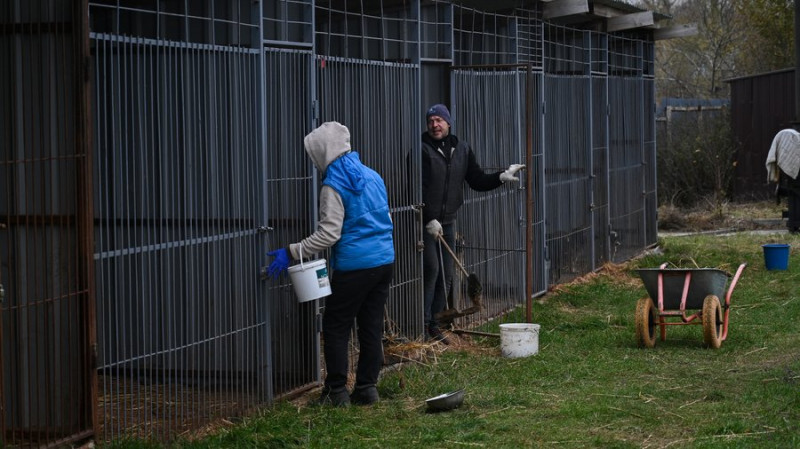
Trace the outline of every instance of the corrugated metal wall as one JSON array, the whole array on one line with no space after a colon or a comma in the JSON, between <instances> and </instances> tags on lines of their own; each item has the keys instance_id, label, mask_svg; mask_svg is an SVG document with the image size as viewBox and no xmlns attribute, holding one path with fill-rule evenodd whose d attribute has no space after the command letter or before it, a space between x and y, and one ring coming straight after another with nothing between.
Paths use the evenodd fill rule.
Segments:
<instances>
[{"instance_id":1,"label":"corrugated metal wall","mask_svg":"<svg viewBox=\"0 0 800 449\"><path fill-rule=\"evenodd\" d=\"M796 127L794 106L795 90L794 69L780 71L729 80L731 91L731 118L734 137L740 144L737 155L737 161L733 191L736 199L748 199L753 198L762 199L774 197L775 184L766 183L766 170L765 165L770 146L775 136L781 129Z\"/></svg>"},{"instance_id":2,"label":"corrugated metal wall","mask_svg":"<svg viewBox=\"0 0 800 449\"><path fill-rule=\"evenodd\" d=\"M68 446L71 442L91 436L94 424L94 311L91 264L91 202L88 170L91 161L88 83L84 63L87 56L86 5L75 1L21 1L0 2L0 126L0 281L0 447Z\"/></svg>"},{"instance_id":3,"label":"corrugated metal wall","mask_svg":"<svg viewBox=\"0 0 800 449\"><path fill-rule=\"evenodd\" d=\"M486 193L468 192L459 219L457 253L484 284L485 311L457 320L458 327L474 328L515 310L553 285L595 270L607 261L622 261L655 242L655 139L653 127L653 43L644 38L578 30L544 23L538 6L505 16L447 3L347 2L340 4L294 0L224 0L135 2L96 0L89 3L94 138L92 175L80 174L73 182L93 181L94 232L85 232L97 277L88 294L96 293L99 389L96 403L78 407L89 416L98 405L100 441L134 434L167 441L180 434L317 386L322 378L319 324L325 301L297 302L288 279L265 280L266 251L300 240L316 228L318 176L303 150L302 137L323 121L336 120L350 127L354 149L385 178L396 231L397 264L387 309L387 335L414 339L422 335L420 186L418 156L426 105L442 101L452 108L455 134L471 143L483 167L500 171L512 163L529 163L521 182ZM32 190L15 178L3 199L3 280L20 297L15 280L25 279L29 265L13 254L30 254L37 244L11 225L12 206ZM43 110L5 91L2 111L8 116L28 111L16 128L3 121L7 135L30 136ZM21 351L9 334L8 301L3 305L4 392L9 392L7 354ZM17 57L14 71L2 72L4 85L19 86L23 75L37 70ZM79 189L61 186L59 207L69 207L82 198ZM20 173L21 155L9 154L2 161L7 173ZM3 52L19 55L19 44L5 34ZM47 280L75 272L50 266ZM23 400L27 409L40 409L40 402ZM462 292L454 306L469 306ZM66 112L61 126L74 126ZM20 399L4 393L3 401ZM33 379L39 387L49 379Z\"/></svg>"}]
</instances>

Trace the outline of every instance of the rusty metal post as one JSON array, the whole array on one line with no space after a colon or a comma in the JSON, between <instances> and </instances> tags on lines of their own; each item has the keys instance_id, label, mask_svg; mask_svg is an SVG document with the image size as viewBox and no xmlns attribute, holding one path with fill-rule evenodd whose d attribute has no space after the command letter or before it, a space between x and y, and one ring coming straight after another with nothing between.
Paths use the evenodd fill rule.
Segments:
<instances>
[{"instance_id":1,"label":"rusty metal post","mask_svg":"<svg viewBox=\"0 0 800 449\"><path fill-rule=\"evenodd\" d=\"M73 17L74 28L73 37L76 57L74 78L76 92L75 121L76 130L75 155L83 155L82 162L78 164L77 182L78 186L77 221L79 244L79 256L83 266L79 268L79 278L84 284L79 289L83 302L84 331L86 335L83 360L83 371L86 375L87 386L84 399L89 416L84 415L92 436L98 435L97 352L94 268L93 216L92 150L91 67L89 13L88 0L74 2Z\"/></svg>"},{"instance_id":2,"label":"rusty metal post","mask_svg":"<svg viewBox=\"0 0 800 449\"><path fill-rule=\"evenodd\" d=\"M533 71L532 64L527 64L525 99L526 154L525 158L526 168L526 241L526 254L525 258L526 274L526 323L532 323L533 279L534 260L533 259L533 220L534 216L533 205L534 196L532 179L533 175L532 165L533 159L532 153L533 151L533 108L532 99Z\"/></svg>"}]
</instances>

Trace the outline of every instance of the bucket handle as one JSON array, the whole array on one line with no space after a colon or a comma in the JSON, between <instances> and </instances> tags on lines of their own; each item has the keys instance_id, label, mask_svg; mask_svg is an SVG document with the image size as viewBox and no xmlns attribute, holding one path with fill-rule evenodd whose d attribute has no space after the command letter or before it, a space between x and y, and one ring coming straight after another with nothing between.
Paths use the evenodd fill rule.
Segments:
<instances>
[{"instance_id":1,"label":"bucket handle","mask_svg":"<svg viewBox=\"0 0 800 449\"><path fill-rule=\"evenodd\" d=\"M302 272L303 271L305 271L303 260L303 243L301 242L299 246L300 264Z\"/></svg>"}]
</instances>

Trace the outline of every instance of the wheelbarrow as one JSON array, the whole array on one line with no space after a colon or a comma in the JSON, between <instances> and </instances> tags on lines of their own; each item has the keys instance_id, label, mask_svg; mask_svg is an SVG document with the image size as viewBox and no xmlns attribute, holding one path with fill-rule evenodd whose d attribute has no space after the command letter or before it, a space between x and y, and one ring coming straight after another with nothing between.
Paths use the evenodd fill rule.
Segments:
<instances>
[{"instance_id":1,"label":"wheelbarrow","mask_svg":"<svg viewBox=\"0 0 800 449\"><path fill-rule=\"evenodd\" d=\"M704 344L716 350L727 337L731 299L731 295L747 263L740 264L726 292L725 288L728 280L731 276L728 272L713 268L667 268L667 262L657 268L643 268L637 270L649 295L638 300L636 307L636 339L639 347L654 348L656 341L656 327L660 328L661 341L666 341L666 331L668 325L685 325L694 324L703 326ZM697 311L687 316L687 311ZM720 302L724 293L724 305Z\"/></svg>"}]
</instances>

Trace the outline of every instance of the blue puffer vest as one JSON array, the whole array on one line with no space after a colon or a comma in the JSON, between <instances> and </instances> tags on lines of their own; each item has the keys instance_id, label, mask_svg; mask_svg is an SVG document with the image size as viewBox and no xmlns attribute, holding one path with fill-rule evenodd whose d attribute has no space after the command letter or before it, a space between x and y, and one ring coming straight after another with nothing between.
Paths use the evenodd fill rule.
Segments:
<instances>
[{"instance_id":1,"label":"blue puffer vest","mask_svg":"<svg viewBox=\"0 0 800 449\"><path fill-rule=\"evenodd\" d=\"M392 237L393 225L390 216L385 184L379 174L362 164L356 152L350 152L337 159L327 167L323 184L331 187L341 196L345 211L341 238L332 248L331 269L349 271L377 267L394 262L395 256Z\"/></svg>"}]
</instances>

